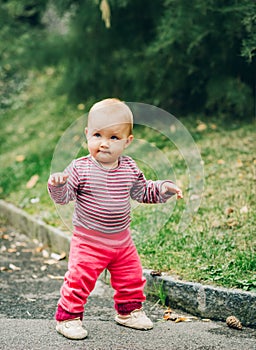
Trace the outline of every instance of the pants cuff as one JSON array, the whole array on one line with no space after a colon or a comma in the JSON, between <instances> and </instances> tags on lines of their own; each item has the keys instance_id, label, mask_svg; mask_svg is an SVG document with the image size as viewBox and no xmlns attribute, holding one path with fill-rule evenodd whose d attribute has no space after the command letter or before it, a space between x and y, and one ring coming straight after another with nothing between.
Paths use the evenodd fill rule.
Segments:
<instances>
[{"instance_id":1,"label":"pants cuff","mask_svg":"<svg viewBox=\"0 0 256 350\"><path fill-rule=\"evenodd\" d=\"M77 318L81 318L79 319L83 320L83 312L79 313L71 313L65 310L60 306L62 305L58 305L55 315L55 319L60 322L63 321L69 320Z\"/></svg>"},{"instance_id":2,"label":"pants cuff","mask_svg":"<svg viewBox=\"0 0 256 350\"><path fill-rule=\"evenodd\" d=\"M141 309L142 307L142 302L132 301L134 302L120 303L116 304L116 306L115 307L118 313L118 314L123 315L127 315L131 313L133 311L137 309Z\"/></svg>"}]
</instances>

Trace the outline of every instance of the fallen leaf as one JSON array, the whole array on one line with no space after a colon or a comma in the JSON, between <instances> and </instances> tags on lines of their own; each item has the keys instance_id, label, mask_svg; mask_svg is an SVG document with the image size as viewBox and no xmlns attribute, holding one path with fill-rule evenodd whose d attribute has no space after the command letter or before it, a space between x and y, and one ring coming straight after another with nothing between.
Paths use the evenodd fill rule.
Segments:
<instances>
[{"instance_id":1,"label":"fallen leaf","mask_svg":"<svg viewBox=\"0 0 256 350\"><path fill-rule=\"evenodd\" d=\"M222 224L220 220L214 220L212 223L212 227L215 228L219 228L223 225Z\"/></svg>"},{"instance_id":2,"label":"fallen leaf","mask_svg":"<svg viewBox=\"0 0 256 350\"><path fill-rule=\"evenodd\" d=\"M49 260L45 260L44 263L44 264L49 265L53 265L58 263L58 261L54 259L47 259Z\"/></svg>"},{"instance_id":3,"label":"fallen leaf","mask_svg":"<svg viewBox=\"0 0 256 350\"><path fill-rule=\"evenodd\" d=\"M37 300L33 298L26 297L27 300L31 302L35 302Z\"/></svg>"},{"instance_id":4,"label":"fallen leaf","mask_svg":"<svg viewBox=\"0 0 256 350\"><path fill-rule=\"evenodd\" d=\"M239 159L237 159L236 166L238 167L242 167L243 166L243 162Z\"/></svg>"},{"instance_id":5,"label":"fallen leaf","mask_svg":"<svg viewBox=\"0 0 256 350\"><path fill-rule=\"evenodd\" d=\"M191 322L192 320L193 319L183 316L178 317L174 322L176 323L183 322Z\"/></svg>"},{"instance_id":6,"label":"fallen leaf","mask_svg":"<svg viewBox=\"0 0 256 350\"><path fill-rule=\"evenodd\" d=\"M48 266L45 265L41 266L40 270L43 271L44 271L48 268L46 267Z\"/></svg>"},{"instance_id":7,"label":"fallen leaf","mask_svg":"<svg viewBox=\"0 0 256 350\"><path fill-rule=\"evenodd\" d=\"M164 313L163 319L164 318L166 320L168 320L172 312L172 308L171 310L169 306L168 308Z\"/></svg>"},{"instance_id":8,"label":"fallen leaf","mask_svg":"<svg viewBox=\"0 0 256 350\"><path fill-rule=\"evenodd\" d=\"M56 276L48 274L47 276L51 279L56 280L63 280L64 278L64 276Z\"/></svg>"},{"instance_id":9,"label":"fallen leaf","mask_svg":"<svg viewBox=\"0 0 256 350\"><path fill-rule=\"evenodd\" d=\"M34 252L34 249L29 249L25 248L25 249L20 250L24 253Z\"/></svg>"},{"instance_id":10,"label":"fallen leaf","mask_svg":"<svg viewBox=\"0 0 256 350\"><path fill-rule=\"evenodd\" d=\"M228 216L235 211L234 210L232 207L229 207L225 209L225 214Z\"/></svg>"},{"instance_id":11,"label":"fallen leaf","mask_svg":"<svg viewBox=\"0 0 256 350\"><path fill-rule=\"evenodd\" d=\"M229 218L227 221L227 225L230 227L233 227L238 225L238 221L237 220L233 218Z\"/></svg>"},{"instance_id":12,"label":"fallen leaf","mask_svg":"<svg viewBox=\"0 0 256 350\"><path fill-rule=\"evenodd\" d=\"M78 110L84 110L85 109L85 105L81 103L77 105Z\"/></svg>"},{"instance_id":13,"label":"fallen leaf","mask_svg":"<svg viewBox=\"0 0 256 350\"><path fill-rule=\"evenodd\" d=\"M197 131L201 132L206 130L207 129L207 125L205 123L201 123L197 126L196 130L197 128Z\"/></svg>"},{"instance_id":14,"label":"fallen leaf","mask_svg":"<svg viewBox=\"0 0 256 350\"><path fill-rule=\"evenodd\" d=\"M11 248L7 249L7 252L10 253L16 253L17 251L17 249L15 248Z\"/></svg>"},{"instance_id":15,"label":"fallen leaf","mask_svg":"<svg viewBox=\"0 0 256 350\"><path fill-rule=\"evenodd\" d=\"M52 253L51 254L51 258L52 258L58 261L62 260L66 258L66 253L64 252L60 253L62 254Z\"/></svg>"},{"instance_id":16,"label":"fallen leaf","mask_svg":"<svg viewBox=\"0 0 256 350\"><path fill-rule=\"evenodd\" d=\"M172 314L166 315L164 317L165 320L175 321L181 316L175 313L170 313Z\"/></svg>"},{"instance_id":17,"label":"fallen leaf","mask_svg":"<svg viewBox=\"0 0 256 350\"><path fill-rule=\"evenodd\" d=\"M225 164L225 161L222 159L220 159L216 162L221 165Z\"/></svg>"},{"instance_id":18,"label":"fallen leaf","mask_svg":"<svg viewBox=\"0 0 256 350\"><path fill-rule=\"evenodd\" d=\"M27 183L26 186L27 189L30 189L34 187L38 181L39 180L39 176L40 175L36 174L34 175L33 175Z\"/></svg>"},{"instance_id":19,"label":"fallen leaf","mask_svg":"<svg viewBox=\"0 0 256 350\"><path fill-rule=\"evenodd\" d=\"M19 247L25 247L28 245L24 242L16 242L16 246Z\"/></svg>"},{"instance_id":20,"label":"fallen leaf","mask_svg":"<svg viewBox=\"0 0 256 350\"><path fill-rule=\"evenodd\" d=\"M38 197L34 197L36 198L31 198L30 201L31 204L35 204L40 202L40 198Z\"/></svg>"},{"instance_id":21,"label":"fallen leaf","mask_svg":"<svg viewBox=\"0 0 256 350\"><path fill-rule=\"evenodd\" d=\"M46 259L50 257L48 256L50 256L48 251L44 249L43 248L42 253L43 258L47 258Z\"/></svg>"},{"instance_id":22,"label":"fallen leaf","mask_svg":"<svg viewBox=\"0 0 256 350\"><path fill-rule=\"evenodd\" d=\"M3 234L1 237L2 239L7 240L11 240L10 236L7 234Z\"/></svg>"},{"instance_id":23,"label":"fallen leaf","mask_svg":"<svg viewBox=\"0 0 256 350\"><path fill-rule=\"evenodd\" d=\"M248 212L249 211L247 206L244 206L240 208L240 213L243 214L247 214Z\"/></svg>"},{"instance_id":24,"label":"fallen leaf","mask_svg":"<svg viewBox=\"0 0 256 350\"><path fill-rule=\"evenodd\" d=\"M161 276L162 274L163 273L159 270L152 270L150 273L150 275L154 277L157 276Z\"/></svg>"},{"instance_id":25,"label":"fallen leaf","mask_svg":"<svg viewBox=\"0 0 256 350\"><path fill-rule=\"evenodd\" d=\"M44 249L44 248L43 244L38 244L40 245L33 250L37 253L41 253Z\"/></svg>"},{"instance_id":26,"label":"fallen leaf","mask_svg":"<svg viewBox=\"0 0 256 350\"><path fill-rule=\"evenodd\" d=\"M0 269L0 271L7 271L9 269L7 267L3 266L1 266Z\"/></svg>"},{"instance_id":27,"label":"fallen leaf","mask_svg":"<svg viewBox=\"0 0 256 350\"><path fill-rule=\"evenodd\" d=\"M14 265L15 264L10 263L9 266L10 269L14 271L18 271L22 269L21 268Z\"/></svg>"},{"instance_id":28,"label":"fallen leaf","mask_svg":"<svg viewBox=\"0 0 256 350\"><path fill-rule=\"evenodd\" d=\"M25 160L25 156L21 154L22 155L17 155L15 159L16 159L17 162L23 162Z\"/></svg>"},{"instance_id":29,"label":"fallen leaf","mask_svg":"<svg viewBox=\"0 0 256 350\"><path fill-rule=\"evenodd\" d=\"M173 123L170 127L170 129L171 133L175 133L176 131L176 127Z\"/></svg>"}]
</instances>

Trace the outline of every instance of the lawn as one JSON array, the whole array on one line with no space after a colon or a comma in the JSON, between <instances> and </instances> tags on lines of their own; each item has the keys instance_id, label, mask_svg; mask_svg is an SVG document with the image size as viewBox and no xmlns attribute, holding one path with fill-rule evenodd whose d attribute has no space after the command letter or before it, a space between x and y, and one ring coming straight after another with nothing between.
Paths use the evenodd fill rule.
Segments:
<instances>
[{"instance_id":1,"label":"lawn","mask_svg":"<svg viewBox=\"0 0 256 350\"><path fill-rule=\"evenodd\" d=\"M138 124L134 129L135 141L127 153L133 156L147 176L153 179L171 177L183 188L184 200L180 201L173 199L166 204L153 206L133 204L132 217L132 232L144 267L160 270L182 279L228 287L234 287L246 290L256 291L256 235L255 231L256 213L256 160L255 121L246 122L235 120L227 122L220 118L207 119L202 115L184 118L180 117L179 121L188 134L192 136L191 152L184 155L173 141L178 131L177 126L171 124L166 134ZM0 110L1 124L1 155L0 186L1 198L11 202L43 220L48 224L60 227L69 234L71 228L70 219L72 206L55 208L48 195L46 185L50 170L68 162L72 152L77 156L87 153L83 129L85 119L81 116L87 112L92 101L83 101L77 106L70 104L67 98L58 89L61 72L50 67L42 72L30 72L23 87L11 97L14 101ZM199 180L191 170L188 157L196 150L200 151L200 169ZM201 185L199 193L194 193L192 177ZM187 222L184 228L180 228L181 221ZM69 150L67 158L64 153ZM60 153L64 154L60 160Z\"/></svg>"}]
</instances>

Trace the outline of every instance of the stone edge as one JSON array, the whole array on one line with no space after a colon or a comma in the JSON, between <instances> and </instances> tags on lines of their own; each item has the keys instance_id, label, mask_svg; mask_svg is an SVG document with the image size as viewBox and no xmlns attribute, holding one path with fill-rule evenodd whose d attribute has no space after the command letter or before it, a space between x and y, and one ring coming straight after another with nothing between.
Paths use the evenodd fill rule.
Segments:
<instances>
[{"instance_id":1,"label":"stone edge","mask_svg":"<svg viewBox=\"0 0 256 350\"><path fill-rule=\"evenodd\" d=\"M234 315L239 318L243 325L252 327L256 327L256 293L248 292L236 289L229 289L178 280L170 276L153 276L150 274L151 270L144 269L144 275L147 280L147 288L149 293L157 295L161 294L173 308L178 308L201 317L223 321L230 315ZM55 252L69 252L70 238L67 234L56 228L48 225L33 216L5 201L0 200L0 212L12 226L31 238L34 238L47 245Z\"/></svg>"}]
</instances>

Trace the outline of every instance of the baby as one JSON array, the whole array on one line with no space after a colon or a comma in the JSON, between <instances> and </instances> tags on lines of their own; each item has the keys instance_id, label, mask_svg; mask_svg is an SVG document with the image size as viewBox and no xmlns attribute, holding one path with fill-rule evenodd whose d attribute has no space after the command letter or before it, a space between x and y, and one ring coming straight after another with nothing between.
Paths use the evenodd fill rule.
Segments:
<instances>
[{"instance_id":1,"label":"baby","mask_svg":"<svg viewBox=\"0 0 256 350\"><path fill-rule=\"evenodd\" d=\"M131 111L125 103L117 99L105 99L95 104L89 112L87 128L85 129L88 145L89 155L73 160L63 173L55 173L49 176L48 189L51 197L56 203L66 204L70 201L75 201L73 220L74 230L71 242L68 268L61 291L61 295L55 317L57 321L56 330L69 339L84 339L88 333L82 325L84 306L99 276L104 269L108 269L111 276L111 284L115 291L114 296L115 308L117 312L115 320L118 324L135 329L146 330L153 328L153 324L143 311L142 304L146 299L143 290L146 281L144 277L140 260L130 234L130 198L142 203L165 203L173 194L182 199L182 191L170 180L158 181L146 180L134 161L130 157L122 155L124 150L130 145L133 139L133 116Z\"/></svg>"}]
</instances>

